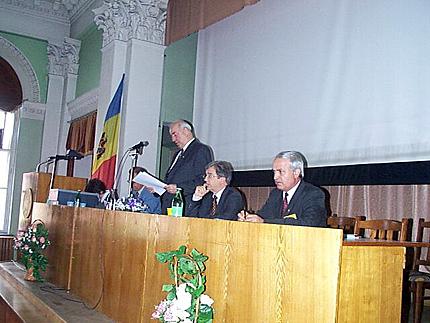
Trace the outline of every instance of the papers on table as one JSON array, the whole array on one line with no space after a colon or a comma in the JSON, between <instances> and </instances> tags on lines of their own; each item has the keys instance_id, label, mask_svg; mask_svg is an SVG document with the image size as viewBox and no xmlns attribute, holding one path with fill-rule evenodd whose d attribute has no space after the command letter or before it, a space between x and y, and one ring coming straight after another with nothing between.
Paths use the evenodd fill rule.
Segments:
<instances>
[{"instance_id":1,"label":"papers on table","mask_svg":"<svg viewBox=\"0 0 430 323\"><path fill-rule=\"evenodd\" d=\"M145 186L152 187L157 194L162 195L165 191L164 187L168 184L166 184L155 177L146 172L141 172L132 180L135 182L141 184Z\"/></svg>"}]
</instances>

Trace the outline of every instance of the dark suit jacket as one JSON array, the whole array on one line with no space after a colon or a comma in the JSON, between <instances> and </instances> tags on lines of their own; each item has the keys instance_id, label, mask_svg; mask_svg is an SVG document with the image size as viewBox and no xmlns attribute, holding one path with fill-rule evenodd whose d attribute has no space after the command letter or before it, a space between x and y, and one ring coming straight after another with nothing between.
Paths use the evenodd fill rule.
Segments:
<instances>
[{"instance_id":1,"label":"dark suit jacket","mask_svg":"<svg viewBox=\"0 0 430 323\"><path fill-rule=\"evenodd\" d=\"M199 201L191 201L188 210L188 215L191 216L203 218L216 218L230 220L237 220L238 216L236 215L244 208L244 204L242 196L235 188L230 187L226 187L222 194L217 206L214 217L210 216L210 213L212 206L213 193L209 192Z\"/></svg>"},{"instance_id":2,"label":"dark suit jacket","mask_svg":"<svg viewBox=\"0 0 430 323\"><path fill-rule=\"evenodd\" d=\"M327 212L325 205L325 195L322 190L315 186L302 180L288 205L288 214L291 215L295 214L298 219L290 218L283 218L281 215L281 210L283 203L283 195L281 190L276 189L272 190L265 204L257 213L260 217L264 218L264 222L270 223L320 227L326 227Z\"/></svg>"},{"instance_id":3,"label":"dark suit jacket","mask_svg":"<svg viewBox=\"0 0 430 323\"><path fill-rule=\"evenodd\" d=\"M194 139L194 141L189 145L185 151L179 158L171 170L166 173L165 180L166 184L175 184L180 188L182 188L182 192L185 204L184 213L186 213L187 206L190 202L196 186L203 184L203 177L205 173L205 167L209 162L213 161L213 155L210 147L201 143L198 139ZM162 214L167 214L167 208L171 207L171 203L174 195L166 192L162 196ZM179 152L179 151L173 156L172 164Z\"/></svg>"}]
</instances>

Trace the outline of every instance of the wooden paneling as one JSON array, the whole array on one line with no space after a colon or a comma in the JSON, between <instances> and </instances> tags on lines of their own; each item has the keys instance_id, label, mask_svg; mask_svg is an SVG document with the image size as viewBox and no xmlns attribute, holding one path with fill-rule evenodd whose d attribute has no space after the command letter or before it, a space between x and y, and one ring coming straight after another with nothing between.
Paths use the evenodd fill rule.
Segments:
<instances>
[{"instance_id":1,"label":"wooden paneling","mask_svg":"<svg viewBox=\"0 0 430 323\"><path fill-rule=\"evenodd\" d=\"M32 193L32 198L34 202L46 203L49 194L51 175L50 173L29 172L23 174L22 182L21 203L19 219L19 229L24 230L31 222L31 214L24 214L25 206L24 195L26 190L31 189ZM72 190L84 190L87 180L86 178L71 177L56 175L54 179L53 188L60 188Z\"/></svg>"},{"instance_id":2,"label":"wooden paneling","mask_svg":"<svg viewBox=\"0 0 430 323\"><path fill-rule=\"evenodd\" d=\"M338 322L361 322L365 323L370 322L398 322L401 315L402 283L403 267L405 256L405 247L383 247L374 246L370 247L356 246L344 246L342 249L342 257L339 300Z\"/></svg>"},{"instance_id":3,"label":"wooden paneling","mask_svg":"<svg viewBox=\"0 0 430 323\"><path fill-rule=\"evenodd\" d=\"M31 172L29 173L24 173L23 176L22 189L23 191L28 188L32 189L34 193L34 202L40 202L45 203L47 200L49 192L49 186L51 178L51 173L43 173ZM85 187L87 179L83 178L71 177L66 176L56 175L54 179L53 188L60 188L72 190L83 190Z\"/></svg>"},{"instance_id":4,"label":"wooden paneling","mask_svg":"<svg viewBox=\"0 0 430 323\"><path fill-rule=\"evenodd\" d=\"M403 247L370 247L342 246L342 230L247 223L231 221L172 217L81 208L71 208L55 206L47 207L35 206L34 212L48 212L52 215L40 215L46 219L50 231L73 232L73 244L69 256L61 252L56 256L63 259L56 262L66 264L71 258L70 284L71 292L84 299L90 307L99 304L96 309L121 322L148 322L154 308L166 295L161 290L162 285L170 282L167 265L156 262L155 253L175 249L182 244L195 248L209 256L207 263L207 293L215 299L215 322L340 322L399 321L402 270L404 253ZM59 229L56 224L67 216L75 220L65 220L67 229ZM55 266L61 277L68 269ZM64 247L60 244L49 248L58 250ZM67 226L71 223L75 226L74 230Z\"/></svg>"},{"instance_id":5,"label":"wooden paneling","mask_svg":"<svg viewBox=\"0 0 430 323\"><path fill-rule=\"evenodd\" d=\"M50 206L46 204L36 203L33 206L32 222L38 219L44 222L49 230L49 237L51 244L46 251L46 255L48 259L48 269L46 274L47 280L62 288L69 289L69 273L72 263L71 263L73 240L73 233L74 227L73 223L75 210L73 208L62 206Z\"/></svg>"},{"instance_id":6,"label":"wooden paneling","mask_svg":"<svg viewBox=\"0 0 430 323\"><path fill-rule=\"evenodd\" d=\"M8 261L13 259L13 255L14 237L12 236L0 236L0 261Z\"/></svg>"}]
</instances>

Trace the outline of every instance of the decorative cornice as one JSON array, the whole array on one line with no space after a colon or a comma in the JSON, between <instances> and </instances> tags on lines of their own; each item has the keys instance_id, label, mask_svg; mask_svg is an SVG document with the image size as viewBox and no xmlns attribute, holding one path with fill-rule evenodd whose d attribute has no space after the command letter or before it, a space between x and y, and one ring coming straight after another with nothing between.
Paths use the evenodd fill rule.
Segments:
<instances>
[{"instance_id":1,"label":"decorative cornice","mask_svg":"<svg viewBox=\"0 0 430 323\"><path fill-rule=\"evenodd\" d=\"M25 101L22 106L21 109L21 117L23 118L35 120L44 120L44 117L46 109L46 104Z\"/></svg>"},{"instance_id":2,"label":"decorative cornice","mask_svg":"<svg viewBox=\"0 0 430 323\"><path fill-rule=\"evenodd\" d=\"M88 8L95 0L54 0L50 1L42 0L0 0L0 8L16 11L20 12L20 13L39 17L45 19L60 21L66 23L71 23L72 17L76 18L83 10Z\"/></svg>"},{"instance_id":3,"label":"decorative cornice","mask_svg":"<svg viewBox=\"0 0 430 323\"><path fill-rule=\"evenodd\" d=\"M99 91L97 87L97 89L92 90L67 103L68 112L70 113L72 120L85 115L93 111L97 110L98 104L98 95Z\"/></svg>"},{"instance_id":4,"label":"decorative cornice","mask_svg":"<svg viewBox=\"0 0 430 323\"><path fill-rule=\"evenodd\" d=\"M34 70L32 66L28 60L21 51L14 46L14 44L5 39L0 36L0 56L4 57L14 69L16 73L17 73L23 88L23 99L28 100L32 102L40 102L40 88L39 83Z\"/></svg>"},{"instance_id":5,"label":"decorative cornice","mask_svg":"<svg viewBox=\"0 0 430 323\"><path fill-rule=\"evenodd\" d=\"M0 0L0 7L2 7L11 10L18 10L22 13L25 13L42 17L56 18L64 21L65 19L69 20L69 15L68 11L64 5L58 0L53 1L35 0Z\"/></svg>"},{"instance_id":6,"label":"decorative cornice","mask_svg":"<svg viewBox=\"0 0 430 323\"><path fill-rule=\"evenodd\" d=\"M165 39L165 31L167 11L167 6L168 0L104 0L103 6L93 10L95 15L94 20L99 29L103 30L103 46L105 46L114 40L128 41L130 39L135 39L142 40L162 45L164 45Z\"/></svg>"},{"instance_id":7,"label":"decorative cornice","mask_svg":"<svg viewBox=\"0 0 430 323\"><path fill-rule=\"evenodd\" d=\"M79 63L79 58L80 42L81 41L65 37L63 44L60 46L53 44L48 44L47 51L49 63L48 66L49 75L50 74L58 75L66 77L67 73L76 74L78 73Z\"/></svg>"}]
</instances>

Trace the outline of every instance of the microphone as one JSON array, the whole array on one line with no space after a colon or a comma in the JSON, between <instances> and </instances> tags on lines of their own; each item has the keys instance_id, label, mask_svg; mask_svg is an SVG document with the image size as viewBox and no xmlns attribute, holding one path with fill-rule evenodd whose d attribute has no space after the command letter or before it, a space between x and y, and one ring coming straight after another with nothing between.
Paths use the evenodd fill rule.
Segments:
<instances>
[{"instance_id":1,"label":"microphone","mask_svg":"<svg viewBox=\"0 0 430 323\"><path fill-rule=\"evenodd\" d=\"M67 158L72 159L80 160L81 159L85 156L76 151L71 149L69 149L66 154Z\"/></svg>"},{"instance_id":2,"label":"microphone","mask_svg":"<svg viewBox=\"0 0 430 323\"><path fill-rule=\"evenodd\" d=\"M66 154L67 155L56 155L55 158L57 160L78 160L83 158L84 156L76 151L74 150L68 150ZM50 160L52 157L51 155Z\"/></svg>"},{"instance_id":3,"label":"microphone","mask_svg":"<svg viewBox=\"0 0 430 323\"><path fill-rule=\"evenodd\" d=\"M147 141L141 141L137 144L136 144L129 149L131 150L139 150L149 145L149 142Z\"/></svg>"}]
</instances>

